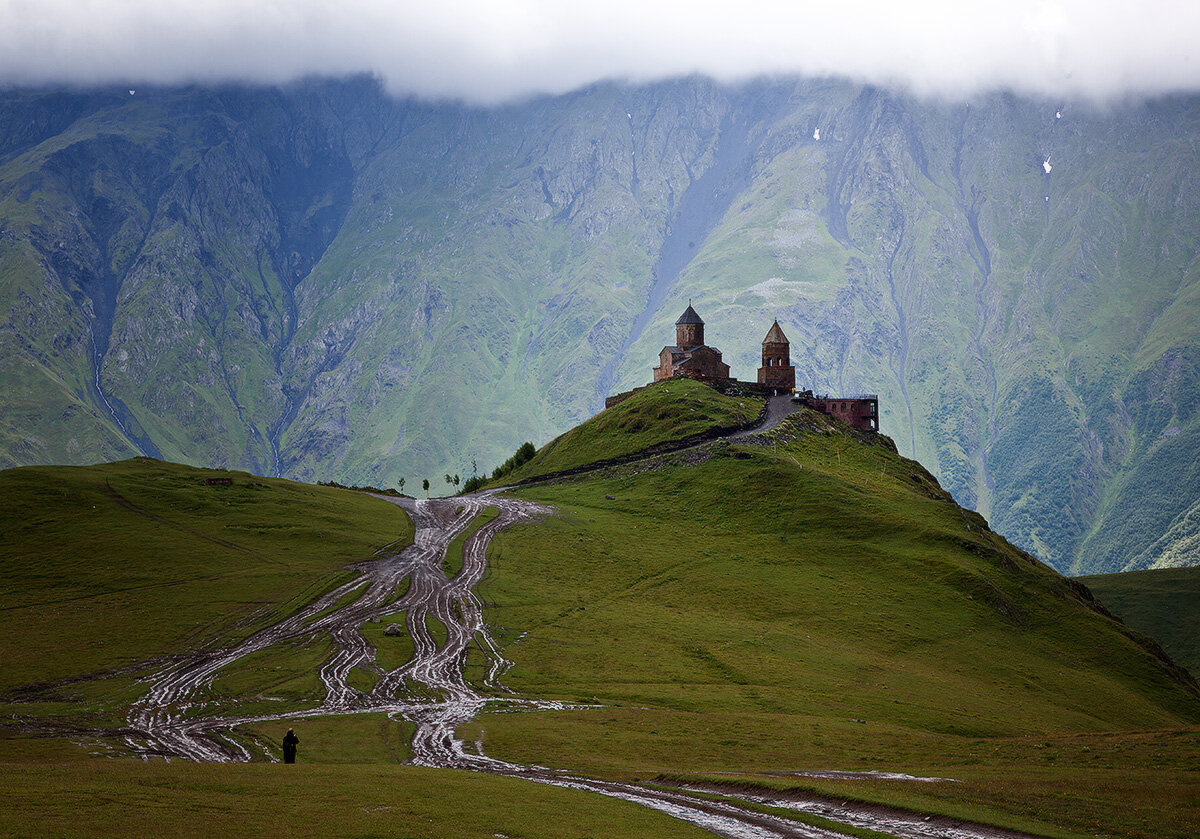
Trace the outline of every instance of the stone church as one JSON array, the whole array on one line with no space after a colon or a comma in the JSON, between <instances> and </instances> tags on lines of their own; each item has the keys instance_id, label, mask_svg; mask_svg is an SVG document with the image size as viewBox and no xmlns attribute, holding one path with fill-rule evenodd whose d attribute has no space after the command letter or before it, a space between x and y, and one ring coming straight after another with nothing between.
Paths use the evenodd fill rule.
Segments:
<instances>
[{"instance_id":1,"label":"stone church","mask_svg":"<svg viewBox=\"0 0 1200 839\"><path fill-rule=\"evenodd\" d=\"M730 367L722 361L722 353L717 348L704 345L704 322L689 303L688 307L676 322L676 345L664 346L659 355L660 365L653 369L653 381L657 382L676 377L683 377L720 382L730 381Z\"/></svg>"},{"instance_id":2,"label":"stone church","mask_svg":"<svg viewBox=\"0 0 1200 839\"><path fill-rule=\"evenodd\" d=\"M731 377L729 365L725 364L720 350L705 344L704 322L690 303L676 323L676 344L662 347L659 356L659 366L653 368L653 381L657 382L677 377L684 377L724 384L744 384ZM762 364L757 373L757 384L776 393L791 392L795 387L795 370L790 361L790 343L776 319L762 342Z\"/></svg>"},{"instance_id":3,"label":"stone church","mask_svg":"<svg viewBox=\"0 0 1200 839\"><path fill-rule=\"evenodd\" d=\"M790 343L776 319L762 342L762 365L757 372L757 384L789 392L795 389L795 370L790 361Z\"/></svg>"},{"instance_id":4,"label":"stone church","mask_svg":"<svg viewBox=\"0 0 1200 839\"><path fill-rule=\"evenodd\" d=\"M689 302L688 306L676 323L676 343L662 348L659 355L659 365L653 368L653 382L683 377L709 382L721 388L731 387L765 396L792 394L792 400L834 417L860 430L878 431L878 396L873 394L849 397L818 396L810 390L797 392L795 369L790 360L790 343L776 319L762 341L762 362L757 372L757 383L741 382L731 377L729 365L725 364L720 350L705 344L704 322ZM606 408L619 403L637 390L607 398L605 404Z\"/></svg>"}]
</instances>

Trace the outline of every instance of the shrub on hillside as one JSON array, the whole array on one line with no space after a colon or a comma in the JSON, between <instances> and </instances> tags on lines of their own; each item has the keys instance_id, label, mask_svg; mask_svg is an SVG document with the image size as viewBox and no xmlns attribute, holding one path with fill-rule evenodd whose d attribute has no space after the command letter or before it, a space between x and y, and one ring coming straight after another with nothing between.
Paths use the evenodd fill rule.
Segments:
<instances>
[{"instance_id":1,"label":"shrub on hillside","mask_svg":"<svg viewBox=\"0 0 1200 839\"><path fill-rule=\"evenodd\" d=\"M491 480L498 480L531 460L537 451L532 442L527 441L520 446L513 455L500 466L492 471ZM462 493L470 493L480 488L488 480L487 475L470 477L463 484Z\"/></svg>"}]
</instances>

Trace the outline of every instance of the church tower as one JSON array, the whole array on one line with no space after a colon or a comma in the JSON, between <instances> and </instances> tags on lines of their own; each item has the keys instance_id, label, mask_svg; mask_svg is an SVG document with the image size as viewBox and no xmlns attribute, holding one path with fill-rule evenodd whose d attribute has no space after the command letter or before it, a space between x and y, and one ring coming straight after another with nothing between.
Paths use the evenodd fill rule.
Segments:
<instances>
[{"instance_id":1,"label":"church tower","mask_svg":"<svg viewBox=\"0 0 1200 839\"><path fill-rule=\"evenodd\" d=\"M795 371L790 361L790 343L776 320L768 332L762 343L762 365L758 371L758 383L773 388L791 390L795 388Z\"/></svg>"},{"instance_id":2,"label":"church tower","mask_svg":"<svg viewBox=\"0 0 1200 839\"><path fill-rule=\"evenodd\" d=\"M676 322L676 346L683 349L704 345L704 322L692 307L689 300L688 307Z\"/></svg>"}]
</instances>

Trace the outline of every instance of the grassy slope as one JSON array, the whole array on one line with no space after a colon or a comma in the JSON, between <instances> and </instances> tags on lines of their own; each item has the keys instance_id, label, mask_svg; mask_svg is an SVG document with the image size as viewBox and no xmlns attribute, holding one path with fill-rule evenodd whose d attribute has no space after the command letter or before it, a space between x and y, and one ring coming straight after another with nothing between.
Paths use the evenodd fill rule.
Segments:
<instances>
[{"instance_id":1,"label":"grassy slope","mask_svg":"<svg viewBox=\"0 0 1200 839\"><path fill-rule=\"evenodd\" d=\"M632 398L600 413L542 447L529 462L503 478L504 483L561 471L641 451L663 443L720 428L736 426L753 419L762 408L763 400L752 396L725 396L707 385L687 379L676 379L654 384Z\"/></svg>"},{"instance_id":2,"label":"grassy slope","mask_svg":"<svg viewBox=\"0 0 1200 839\"><path fill-rule=\"evenodd\" d=\"M524 694L599 702L595 710L485 716L459 733L494 756L611 775L651 777L660 772L792 785L751 773L802 768L894 769L963 779L961 784L922 785L808 781L806 788L940 811L1060 836L1183 837L1200 829L1200 785L1195 776L1200 706L1117 624L1081 604L1067 582L982 528L982 519L955 506L920 466L896 455L884 441L863 444L818 415L804 413L782 427L772 447L710 446L600 477L523 490L521 494L557 505L562 515L500 536L483 596L514 666L506 681ZM169 649L193 627L209 638L257 604L303 597L334 581L342 564L409 529L399 512L368 497L234 474L234 488L202 487L200 471L145 460L87 469L23 469L0 473L9 507L4 533L26 530L0 554L25 600L51 592L59 602L78 595L99 623L80 631L66 618L25 631L39 610L7 600L2 637L38 645L41 664L5 643L6 661L52 676L117 664ZM545 798L502 780L367 764L405 759L408 729L377 715L306 721L302 736L308 765L291 774L268 768L95 763L72 741L0 739L0 767L14 792L0 831L89 836L119 822L133 832L166 812L230 811L233 832L254 832L265 794L301 802L285 817L302 836L349 823L363 835L400 828L414 835L586 835L590 818L610 836L689 834L670 821L592 797L556 803L573 815L556 822ZM297 650L225 675L222 692L249 697L265 689L303 695L321 650ZM57 806L31 819L39 802L70 789L87 790L88 806ZM85 708L90 688L66 686L44 709ZM459 817L462 800L489 800L490 818ZM185 577L184 584L129 586L137 575ZM116 788L139 793L110 806L104 796ZM179 824L181 835L201 835L210 826ZM69 532L73 550L52 545L59 532ZM264 725L254 732L269 741L282 733ZM40 564L21 560L43 543Z\"/></svg>"},{"instance_id":3,"label":"grassy slope","mask_svg":"<svg viewBox=\"0 0 1200 839\"><path fill-rule=\"evenodd\" d=\"M9 711L83 720L88 726L115 724L137 691L130 674L115 675L104 671L248 631L342 580L346 563L368 559L380 546L411 541L412 524L399 508L360 493L139 459L95 467L31 467L0 472L0 570L6 582L0 601L0 646L5 664L0 685ZM172 764L95 760L106 748L91 739L30 739L0 730L0 782L6 790L0 833L7 836L181 835L384 836L438 837L527 836L697 837L707 835L651 810L573 791L539 787L535 796L523 781L402 766L362 765L407 760L411 725L376 714L313 719L302 724L304 762L285 774L281 767ZM260 693L296 698L315 691L315 671L327 652L317 646L257 656L218 679L214 693L249 699ZM381 623L364 628L380 649L380 663L395 667L406 661L405 638L383 638ZM281 725L253 726L254 735L278 745ZM209 476L233 478L232 487L204 486Z\"/></svg>"},{"instance_id":4,"label":"grassy slope","mask_svg":"<svg viewBox=\"0 0 1200 839\"><path fill-rule=\"evenodd\" d=\"M6 790L6 806L0 809L0 834L13 837L205 836L316 837L435 839L481 839L494 836L575 839L583 837L661 837L665 839L699 839L712 835L649 809L582 792L530 784L522 780L455 771L402 766L230 765L91 761L85 774L78 765L0 764L0 779Z\"/></svg>"},{"instance_id":5,"label":"grassy slope","mask_svg":"<svg viewBox=\"0 0 1200 839\"><path fill-rule=\"evenodd\" d=\"M789 425L773 448L715 447L716 455L702 464L680 454L651 469L522 490L521 495L558 506L560 517L501 535L493 552L497 571L484 590L496 623L508 628L509 685L534 695L600 703L594 711L481 719L490 755L646 778L660 772L735 773L811 768L886 769L962 777L967 785L872 792L900 803L915 796L940 809L1058 835L1183 836L1200 825L1196 778L1189 772L1200 705L1122 626L1083 604L1065 580L980 527L982 520L950 503L924 469L881 445L863 445L812 414ZM1132 800L1159 814L1128 811Z\"/></svg>"},{"instance_id":6,"label":"grassy slope","mask_svg":"<svg viewBox=\"0 0 1200 839\"><path fill-rule=\"evenodd\" d=\"M1153 638L1180 664L1195 674L1200 672L1200 635L1196 632L1200 622L1200 567L1143 571L1083 577L1079 578L1112 611L1134 628Z\"/></svg>"},{"instance_id":7,"label":"grassy slope","mask_svg":"<svg viewBox=\"0 0 1200 839\"><path fill-rule=\"evenodd\" d=\"M0 561L5 584L0 600L0 636L6 639L0 690L9 691L33 682L55 681L118 668L234 634L243 635L323 591L346 575L346 564L367 559L384 544L412 540L412 524L399 508L359 493L257 477L244 473L197 469L140 458L96 467L28 467L0 472ZM204 486L204 477L231 477L233 486Z\"/></svg>"}]
</instances>

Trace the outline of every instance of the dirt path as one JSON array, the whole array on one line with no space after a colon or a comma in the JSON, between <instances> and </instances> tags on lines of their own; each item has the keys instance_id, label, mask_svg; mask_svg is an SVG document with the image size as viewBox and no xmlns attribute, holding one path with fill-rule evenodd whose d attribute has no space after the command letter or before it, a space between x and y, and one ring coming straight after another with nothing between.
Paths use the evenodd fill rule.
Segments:
<instances>
[{"instance_id":1,"label":"dirt path","mask_svg":"<svg viewBox=\"0 0 1200 839\"><path fill-rule=\"evenodd\" d=\"M473 589L486 568L486 545L494 533L514 523L529 520L547 511L534 504L515 500L477 496L451 499L397 501L410 513L417 527L414 543L403 551L355 566L360 576L330 591L291 616L227 648L197 652L171 664L149 678L150 688L128 713L125 743L138 754L182 757L202 761L247 761L253 758L253 749L233 733L244 724L345 713L390 712L418 722L418 742L440 738L453 720L467 720L488 701L464 681L462 666L469 645L476 643L492 663L484 688L497 688L497 679L508 666L490 637ZM251 715L214 714L210 689L222 671L246 657L284 643L305 642L329 638L335 649L318 674L327 694L320 705L291 713ZM391 671L382 670L360 629L365 623L404 612L415 653L408 663ZM448 546L487 504L499 512L464 543L462 570L451 580L441 567ZM350 672L359 667L377 674L376 685L369 694L349 684ZM447 640L436 644L426 623L429 616L446 626ZM416 761L441 766L440 759L418 748ZM259 744L256 750L274 760L272 751ZM396 596L407 579L409 585L403 596ZM558 707L548 703L526 703L536 706Z\"/></svg>"},{"instance_id":2,"label":"dirt path","mask_svg":"<svg viewBox=\"0 0 1200 839\"><path fill-rule=\"evenodd\" d=\"M800 409L800 405L791 401L790 393L768 398L767 403L767 413L762 423L757 426L729 435L728 439L736 439L750 437L761 434L776 427L789 415Z\"/></svg>"},{"instance_id":3,"label":"dirt path","mask_svg":"<svg viewBox=\"0 0 1200 839\"><path fill-rule=\"evenodd\" d=\"M235 733L239 725L341 714L383 712L415 724L412 764L490 772L612 797L655 809L729 839L843 839L844 834L753 810L755 804L796 810L907 839L1013 839L1014 834L850 803L712 788L664 788L591 779L541 767L517 765L486 756L477 743L472 753L457 736L457 730L492 704L515 710L561 710L578 706L518 697L505 690L499 680L510 665L490 634L474 590L486 571L486 550L493 536L504 528L549 514L549 510L533 503L485 494L446 499L389 499L409 512L417 529L411 547L356 567L359 576L322 596L297 613L225 649L198 652L163 669L151 678L149 690L129 713L125 741L136 753L218 762L247 761L257 756L278 759L271 747ZM255 653L283 643L321 639L332 639L334 650L318 674L327 694L320 705L286 714L242 715L215 713L209 690L222 670ZM406 664L385 672L360 628L369 621L404 612L414 654ZM442 570L447 548L487 506L498 512L464 541L462 570L450 578ZM472 648L482 652L489 665L480 685L469 684L463 670ZM349 684L349 673L363 667L378 676L369 694ZM431 635L426 618L434 618L446 628L446 640L439 642Z\"/></svg>"}]
</instances>

